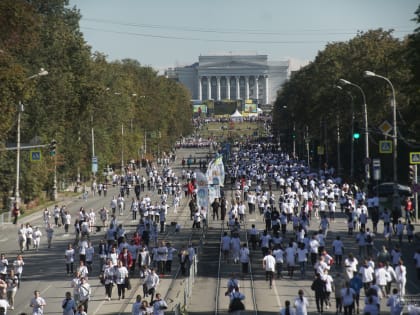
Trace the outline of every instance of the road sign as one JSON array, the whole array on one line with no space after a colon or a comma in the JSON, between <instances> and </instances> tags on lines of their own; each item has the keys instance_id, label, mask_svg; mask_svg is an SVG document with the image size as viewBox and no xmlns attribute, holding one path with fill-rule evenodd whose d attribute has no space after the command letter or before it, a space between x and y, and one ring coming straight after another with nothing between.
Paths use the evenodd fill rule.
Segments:
<instances>
[{"instance_id":1,"label":"road sign","mask_svg":"<svg viewBox=\"0 0 420 315\"><path fill-rule=\"evenodd\" d=\"M381 140L383 141L379 141L379 152L383 154L388 154L392 153L392 141L390 140Z\"/></svg>"},{"instance_id":2,"label":"road sign","mask_svg":"<svg viewBox=\"0 0 420 315\"><path fill-rule=\"evenodd\" d=\"M373 179L379 181L381 178L381 166L380 159L374 159L372 160L373 172Z\"/></svg>"},{"instance_id":3,"label":"road sign","mask_svg":"<svg viewBox=\"0 0 420 315\"><path fill-rule=\"evenodd\" d=\"M380 159L373 159L372 161L372 165L375 169L375 167L380 167L381 165Z\"/></svg>"},{"instance_id":4,"label":"road sign","mask_svg":"<svg viewBox=\"0 0 420 315\"><path fill-rule=\"evenodd\" d=\"M391 124L386 120L379 125L379 129L381 130L383 134L387 135L392 129L393 128Z\"/></svg>"},{"instance_id":5,"label":"road sign","mask_svg":"<svg viewBox=\"0 0 420 315\"><path fill-rule=\"evenodd\" d=\"M420 152L410 152L410 164L420 164Z\"/></svg>"},{"instance_id":6,"label":"road sign","mask_svg":"<svg viewBox=\"0 0 420 315\"><path fill-rule=\"evenodd\" d=\"M320 155L324 155L324 147L322 146L317 146L317 154Z\"/></svg>"},{"instance_id":7,"label":"road sign","mask_svg":"<svg viewBox=\"0 0 420 315\"><path fill-rule=\"evenodd\" d=\"M92 173L97 173L98 171L98 160L96 156L93 156L92 159Z\"/></svg>"},{"instance_id":8,"label":"road sign","mask_svg":"<svg viewBox=\"0 0 420 315\"><path fill-rule=\"evenodd\" d=\"M30 153L30 160L34 162L38 162L41 161L41 156L42 158L41 151L39 150L31 150Z\"/></svg>"}]
</instances>

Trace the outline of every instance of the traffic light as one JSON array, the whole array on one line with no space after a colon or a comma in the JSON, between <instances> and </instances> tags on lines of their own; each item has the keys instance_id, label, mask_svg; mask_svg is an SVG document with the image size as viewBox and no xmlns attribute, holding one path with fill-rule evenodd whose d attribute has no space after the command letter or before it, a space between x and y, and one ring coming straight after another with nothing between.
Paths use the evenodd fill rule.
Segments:
<instances>
[{"instance_id":1,"label":"traffic light","mask_svg":"<svg viewBox=\"0 0 420 315\"><path fill-rule=\"evenodd\" d=\"M360 129L359 124L356 120L353 124L353 128L352 128L353 130L352 137L354 140L358 140L360 137Z\"/></svg>"},{"instance_id":2,"label":"traffic light","mask_svg":"<svg viewBox=\"0 0 420 315\"><path fill-rule=\"evenodd\" d=\"M409 182L410 184L414 184L416 182L415 173L415 166L413 165L409 165Z\"/></svg>"},{"instance_id":3,"label":"traffic light","mask_svg":"<svg viewBox=\"0 0 420 315\"><path fill-rule=\"evenodd\" d=\"M57 141L53 139L50 144L49 148L50 152L50 156L55 156L56 152L56 147Z\"/></svg>"}]
</instances>

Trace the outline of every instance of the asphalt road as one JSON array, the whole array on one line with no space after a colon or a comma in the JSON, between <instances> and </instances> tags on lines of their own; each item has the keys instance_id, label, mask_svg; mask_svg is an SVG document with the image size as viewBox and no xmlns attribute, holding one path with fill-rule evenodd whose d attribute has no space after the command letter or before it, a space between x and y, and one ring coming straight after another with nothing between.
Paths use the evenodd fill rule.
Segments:
<instances>
[{"instance_id":1,"label":"asphalt road","mask_svg":"<svg viewBox=\"0 0 420 315\"><path fill-rule=\"evenodd\" d=\"M42 211L22 218L16 226L12 224L0 224L0 252L5 254L11 266L19 251L17 239L20 223L29 223L33 226L39 226L43 234L39 251L32 250L23 253L25 263L21 285L15 297L15 310L9 310L7 314L19 314L23 312L31 313L29 304L35 290L39 290L47 305L44 310L44 314L62 314L61 304L67 290L72 292L70 285L72 278L66 275L64 252L68 244L74 241L74 228L71 224L68 234L64 233L64 228L55 228L51 249L47 249L46 235L42 218ZM96 252L92 273L89 277L89 282L92 288L92 297L89 303L89 314L126 314L131 313L131 306L137 294L142 294L140 279L133 278L131 282L133 287L126 295L126 299L118 301L116 297L116 286L113 293L114 297L111 301L105 301L105 290L98 280L99 270L99 261L97 255L97 246L105 231L92 233L91 240ZM169 209L167 220L168 225L165 233L159 235L159 239L169 240L176 249L186 244L191 234L191 224L189 218L189 210L187 206L187 200L183 199L176 215ZM72 216L73 224L81 206L87 209L93 208L97 211L104 206L108 208L113 195L118 195L119 187L113 187L108 190L107 197L103 197L89 195L86 201L80 197L60 200L56 203L61 206L65 204ZM175 259L171 275L166 275L161 281L159 289L163 296L167 296L170 309L175 305L176 299L170 298L171 294L176 296L179 292L168 292L172 280L178 268L177 259ZM207 153L206 149L197 150L179 149L177 161L171 166L180 177L181 163L182 157L190 155L200 157ZM126 199L126 209L124 215L117 218L124 225L129 234L135 230L136 221L132 221L129 209L133 192ZM180 222L183 227L179 233L175 233L175 228L169 224L173 221ZM156 192L147 192L153 201L158 201L160 197ZM75 267L78 263L77 253ZM141 173L146 172L142 168ZM99 222L99 214L96 221ZM169 202L173 202L170 197Z\"/></svg>"},{"instance_id":2,"label":"asphalt road","mask_svg":"<svg viewBox=\"0 0 420 315\"><path fill-rule=\"evenodd\" d=\"M45 232L41 242L41 248L37 253L33 250L24 253L25 265L21 287L16 296L15 309L7 314L19 314L23 312L30 312L29 302L33 295L33 290L39 290L46 301L45 314L62 314L61 303L66 291L71 291L70 284L71 278L65 275L64 251L68 243L74 241L73 233L66 235L62 229L56 228L52 248L47 250ZM277 313L287 299L293 300L297 293L298 289L302 288L310 301L310 313L316 309L310 285L311 281L310 271L305 279L294 278L290 279L275 280L273 289L269 289L263 273L260 252L256 250L253 254L253 268L255 272L255 278L254 287L256 294L257 309L259 313L272 314ZM88 314L129 314L136 295L142 291L139 289L140 281L132 281L133 289L127 294L125 300L105 301L104 289L100 284L97 277L99 273L97 257L95 259L93 275L88 279L93 291ZM187 308L190 314L207 313L214 313L214 297L217 284L215 280L214 265L207 269L203 255L203 262L199 264L199 273L194 286L193 292ZM175 233L173 227L168 226L166 233L159 238L170 240L176 248L186 244L191 234L189 214L185 198L178 215L174 215L170 208L167 222L175 221L182 222L183 227L180 233ZM73 223L80 207L97 210L103 206L108 207L113 194L118 194L118 188L110 188L107 197L91 196L85 201L80 198L58 201L59 205L66 204L72 215ZM10 224L0 225L0 251L5 253L11 265L18 253L17 232L17 227ZM412 260L415 250L420 246L418 240L413 244L407 244L405 239L402 249L408 271L407 293L412 294L420 294L420 287L416 280L416 273ZM352 251L357 253L354 237L347 236L347 229L344 218L339 215L338 219L333 223L327 238L327 249L336 235L341 235L345 243L346 252ZM168 290L177 267L175 262L172 274L162 279L159 289L163 295L166 295L171 309L181 295L180 290L181 282L175 283L175 289ZM205 155L208 150L180 149L177 153L177 163L173 166L178 174L180 170L180 160L191 155L199 157ZM35 226L43 226L41 212L22 219L22 223L28 222ZM257 214L247 217L248 224L255 223L262 229L262 218ZM125 226L134 225L127 207L125 215L119 218ZM103 232L91 235L95 247L103 236ZM250 295L251 290L248 286L246 293L247 297L246 303L247 309L251 309ZM240 265L230 265L227 270L239 272ZM310 230L318 229L319 222L313 219ZM226 297L221 297L222 308L227 309L227 301ZM375 246L379 248L382 241L380 235L375 242ZM222 285L227 282L227 274L223 274ZM210 226L218 227L219 223L210 221ZM154 193L150 193L155 200L160 197ZM330 313L335 312L334 302L333 308L325 312ZM210 263L214 264L217 258L210 258ZM206 253L206 243L200 251ZM131 231L135 226L127 228ZM378 230L382 231L382 224ZM415 231L419 230L418 224ZM388 310L384 305L383 310Z\"/></svg>"}]
</instances>

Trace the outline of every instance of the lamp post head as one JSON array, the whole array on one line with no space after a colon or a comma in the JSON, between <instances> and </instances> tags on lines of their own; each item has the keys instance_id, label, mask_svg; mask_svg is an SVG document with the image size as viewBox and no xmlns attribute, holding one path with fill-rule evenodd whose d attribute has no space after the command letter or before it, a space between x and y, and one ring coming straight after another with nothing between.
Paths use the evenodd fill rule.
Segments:
<instances>
[{"instance_id":1,"label":"lamp post head","mask_svg":"<svg viewBox=\"0 0 420 315\"><path fill-rule=\"evenodd\" d=\"M340 90L344 90L343 89L340 85L334 85L333 87Z\"/></svg>"},{"instance_id":2,"label":"lamp post head","mask_svg":"<svg viewBox=\"0 0 420 315\"><path fill-rule=\"evenodd\" d=\"M349 85L352 83L349 81L341 78L340 80L339 78L339 83L340 83L344 85Z\"/></svg>"},{"instance_id":3,"label":"lamp post head","mask_svg":"<svg viewBox=\"0 0 420 315\"><path fill-rule=\"evenodd\" d=\"M372 77L377 76L374 72L370 71L364 71L364 74L363 72L364 77Z\"/></svg>"}]
</instances>

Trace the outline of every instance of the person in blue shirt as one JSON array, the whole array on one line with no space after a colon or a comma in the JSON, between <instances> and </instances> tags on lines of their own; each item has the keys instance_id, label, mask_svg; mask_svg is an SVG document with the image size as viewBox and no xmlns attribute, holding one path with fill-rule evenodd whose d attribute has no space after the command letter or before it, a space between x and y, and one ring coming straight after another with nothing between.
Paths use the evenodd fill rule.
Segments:
<instances>
[{"instance_id":1,"label":"person in blue shirt","mask_svg":"<svg viewBox=\"0 0 420 315\"><path fill-rule=\"evenodd\" d=\"M359 314L359 307L360 291L363 286L363 283L361 277L359 273L356 273L352 279L350 281L350 287L354 290L356 294L355 295L356 313Z\"/></svg>"}]
</instances>

